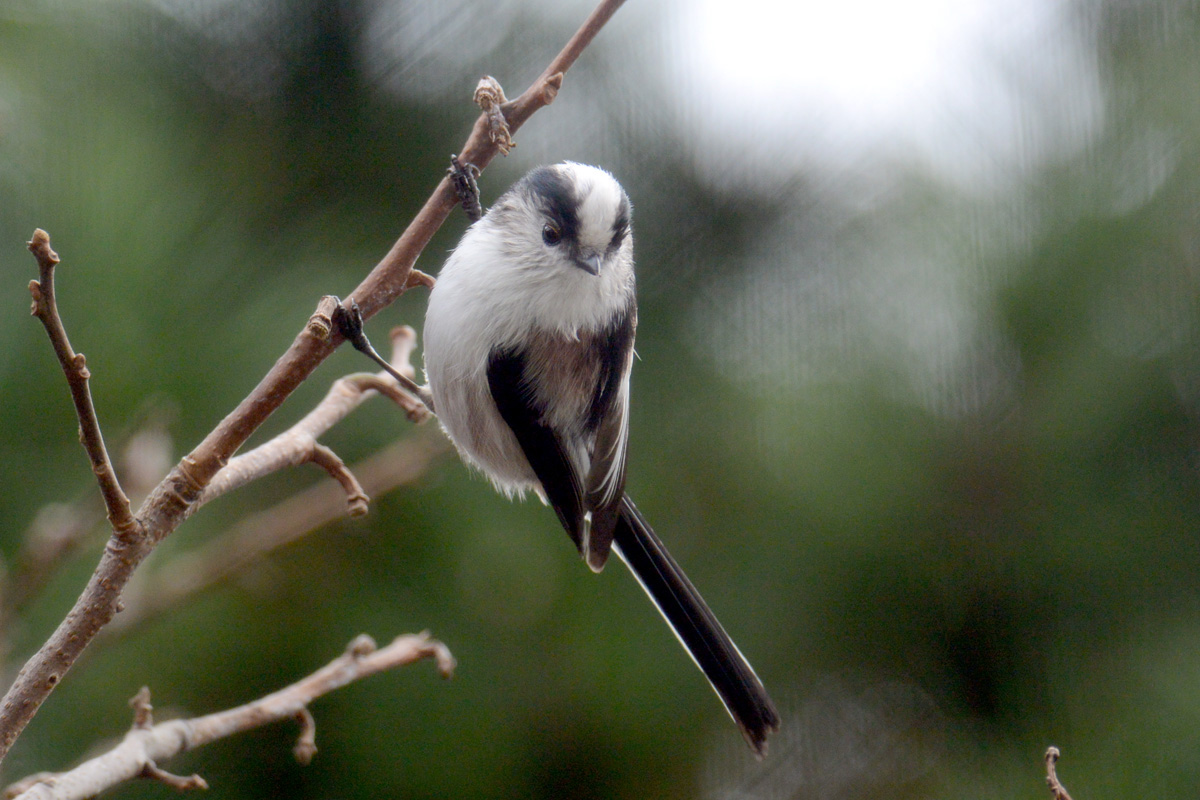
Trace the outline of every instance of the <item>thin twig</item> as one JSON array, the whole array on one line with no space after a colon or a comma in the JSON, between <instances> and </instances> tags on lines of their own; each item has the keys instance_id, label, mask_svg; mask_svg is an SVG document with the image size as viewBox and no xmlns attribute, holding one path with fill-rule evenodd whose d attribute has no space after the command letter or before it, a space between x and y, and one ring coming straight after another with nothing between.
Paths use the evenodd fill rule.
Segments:
<instances>
[{"instance_id":1,"label":"thin twig","mask_svg":"<svg viewBox=\"0 0 1200 800\"><path fill-rule=\"evenodd\" d=\"M309 460L323 469L335 480L341 485L347 496L347 510L349 515L353 517L364 516L368 511L368 506L370 499L355 476L346 466L344 462L331 448L318 442L314 442Z\"/></svg>"},{"instance_id":2,"label":"thin twig","mask_svg":"<svg viewBox=\"0 0 1200 800\"><path fill-rule=\"evenodd\" d=\"M109 623L118 609L120 594L137 567L161 540L177 528L212 479L248 438L341 343L341 337L329 327L334 307L326 297L296 339L249 395L188 455L183 458L144 501L133 523L118 517L114 530L136 532L131 536L114 535L76 605L41 648L26 663L0 704L0 762L61 678L103 626ZM368 319L399 296L410 286L414 262L458 203L450 178L447 174L392 248L351 294ZM568 69L625 0L603 0L542 74L520 97L502 107L510 131L515 132L530 116L553 101ZM466 144L458 151L461 159L483 170L500 150L490 137L487 117L481 113Z\"/></svg>"},{"instance_id":3,"label":"thin twig","mask_svg":"<svg viewBox=\"0 0 1200 800\"><path fill-rule=\"evenodd\" d=\"M178 777L164 771L157 765L171 757L227 737L285 719L302 718L301 743L310 742L297 752L298 759L315 752L315 724L306 709L313 701L352 682L427 658L434 658L443 677L450 677L456 664L446 646L424 633L399 637L380 650L368 636L356 637L341 656L311 675L279 691L236 708L188 720L174 720L153 725L150 713L148 690L143 688L134 699L135 723L119 745L65 773L34 775L15 784L21 800L83 800L138 776L151 777L179 789L208 787L200 776Z\"/></svg>"},{"instance_id":4,"label":"thin twig","mask_svg":"<svg viewBox=\"0 0 1200 800\"><path fill-rule=\"evenodd\" d=\"M334 313L332 321L338 330L353 347L377 363L390 376L395 380L404 391L420 402L428 413L434 413L432 395L428 387L418 385L414 378L416 372L410 369L406 371L399 370L377 352L365 334L361 310L352 299L348 304L340 304Z\"/></svg>"},{"instance_id":5,"label":"thin twig","mask_svg":"<svg viewBox=\"0 0 1200 800\"><path fill-rule=\"evenodd\" d=\"M103 535L104 509L102 499L96 496L94 485L88 484L87 491L79 492L72 501L50 503L39 510L26 530L19 538L21 546L0 584L0 665L7 665L11 646L21 619L21 612L34 600L65 561L79 548ZM132 429L118 434L116 450L121 450L118 472L131 497L140 499L148 493L172 465L171 441L166 429L165 413L161 404L151 404Z\"/></svg>"},{"instance_id":6,"label":"thin twig","mask_svg":"<svg viewBox=\"0 0 1200 800\"><path fill-rule=\"evenodd\" d=\"M176 556L159 570L141 573L130 583L123 597L125 609L105 630L106 634L123 634L179 606L186 600L229 579L271 554L301 539L346 514L345 494L329 482L321 481L273 506L243 518L219 536L191 552ZM368 495L379 496L400 486L410 484L425 474L432 462L449 450L448 441L439 434L402 439L351 467Z\"/></svg>"},{"instance_id":7,"label":"thin twig","mask_svg":"<svg viewBox=\"0 0 1200 800\"><path fill-rule=\"evenodd\" d=\"M177 557L160 570L133 580L123 595L125 609L106 630L122 633L180 604L185 599L216 584L272 552L294 542L343 515L366 511L367 496L382 494L418 479L448 446L443 436L401 440L348 469L331 450L332 475L343 485L343 495L323 481L269 508L248 516L197 550ZM428 418L428 412L420 402L402 390L388 374L381 374L357 373L336 380L323 400L295 426L259 447L232 460L213 481L194 508L273 470L301 460L306 445L319 463L323 449L315 440L377 392L401 406L416 423ZM393 366L414 375L411 359L417 336L411 327L400 326L391 331Z\"/></svg>"},{"instance_id":8,"label":"thin twig","mask_svg":"<svg viewBox=\"0 0 1200 800\"><path fill-rule=\"evenodd\" d=\"M1045 755L1045 759L1047 775L1046 782L1055 800L1072 800L1066 789L1057 777L1056 768L1056 763L1060 756L1060 752L1057 747L1050 746Z\"/></svg>"},{"instance_id":9,"label":"thin twig","mask_svg":"<svg viewBox=\"0 0 1200 800\"><path fill-rule=\"evenodd\" d=\"M73 351L57 308L55 295L54 272L60 260L50 245L48 233L37 228L27 246L39 265L39 280L30 281L29 288L32 298L31 313L42 322L67 380L80 424L79 433L100 488L115 537L132 537L140 533L128 499L120 485L105 447L97 415L91 398L89 384L90 373L84 356Z\"/></svg>"},{"instance_id":10,"label":"thin twig","mask_svg":"<svg viewBox=\"0 0 1200 800\"><path fill-rule=\"evenodd\" d=\"M300 764L305 765L309 764L318 751L315 743L316 729L314 717L307 708L302 708L294 717L300 725L301 731L293 748L293 755Z\"/></svg>"},{"instance_id":11,"label":"thin twig","mask_svg":"<svg viewBox=\"0 0 1200 800\"><path fill-rule=\"evenodd\" d=\"M139 777L155 780L178 791L184 791L196 789L206 790L210 787L203 778L197 774L189 776L179 776L161 769L154 762L149 762L144 765Z\"/></svg>"},{"instance_id":12,"label":"thin twig","mask_svg":"<svg viewBox=\"0 0 1200 800\"><path fill-rule=\"evenodd\" d=\"M290 428L262 445L232 459L211 481L200 498L189 511L189 515L203 505L216 498L285 467L314 462L325 468L346 488L351 514L365 511L366 496L357 482L335 455L322 449L318 439L376 393L382 394L401 406L412 421L421 422L430 416L421 402L400 389L388 373L371 374L361 373L343 377L334 382L322 401ZM410 378L416 373L410 362L416 345L416 333L410 326L399 326L391 331L393 368Z\"/></svg>"}]
</instances>

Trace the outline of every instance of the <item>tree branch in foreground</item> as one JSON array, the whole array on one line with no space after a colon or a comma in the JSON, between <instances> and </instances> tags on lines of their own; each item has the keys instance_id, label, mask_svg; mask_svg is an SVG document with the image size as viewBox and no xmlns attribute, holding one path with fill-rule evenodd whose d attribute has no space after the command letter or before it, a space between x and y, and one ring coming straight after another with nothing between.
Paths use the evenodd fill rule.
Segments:
<instances>
[{"instance_id":1,"label":"tree branch in foreground","mask_svg":"<svg viewBox=\"0 0 1200 800\"><path fill-rule=\"evenodd\" d=\"M65 502L52 502L39 509L25 531L18 538L21 545L11 562L0 564L0 673L10 676L15 670L8 670L11 646L22 620L21 615L25 608L36 599L59 568L80 548L101 536L105 512L102 498L97 497L94 484L89 481L85 491L77 491L74 498ZM138 502L148 494L174 462L171 452L171 439L167 431L168 410L160 401L152 400L146 403L132 426L117 435L113 452L121 451L116 467L124 487L131 499Z\"/></svg>"},{"instance_id":2,"label":"tree branch in foreground","mask_svg":"<svg viewBox=\"0 0 1200 800\"><path fill-rule=\"evenodd\" d=\"M134 724L121 743L113 749L66 772L55 774L38 773L15 784L6 791L6 796L30 800L71 800L91 797L132 778L143 776L160 780L176 788L208 788L203 779L195 775L183 779L161 770L158 763L178 754L229 736L293 717L301 722L300 736L294 754L304 764L315 754L315 723L307 707L312 701L361 678L428 658L434 658L443 677L450 678L456 664L447 647L424 633L399 637L380 650L369 636L361 635L351 642L341 656L311 675L279 691L236 708L196 718L153 724L149 689L143 688L130 702L135 714Z\"/></svg>"},{"instance_id":3,"label":"tree branch in foreground","mask_svg":"<svg viewBox=\"0 0 1200 800\"><path fill-rule=\"evenodd\" d=\"M71 611L43 646L27 661L0 704L0 761L5 757L20 733L83 650L118 611L121 591L144 558L182 522L207 485L245 441L342 342L329 326L332 308L323 302L308 324L258 385L191 453L183 458L148 496L133 520L116 514L114 534L90 580ZM417 258L455 207L457 199L450 176L446 175L393 247L348 297L357 302L368 319L414 284L412 270ZM510 134L555 98L565 73L625 0L603 0L544 71L522 95L501 107ZM482 170L500 152L486 114L481 114L458 157Z\"/></svg>"},{"instance_id":4,"label":"tree branch in foreground","mask_svg":"<svg viewBox=\"0 0 1200 800\"><path fill-rule=\"evenodd\" d=\"M377 392L404 408L409 420L419 423L431 417L422 402L403 391L385 371L376 374L360 373L346 376L335 381L322 401L307 415L287 430L262 445L232 459L216 475L189 511L189 515L204 504L226 493L288 466L312 462L326 469L346 490L352 516L366 513L368 499L358 482L337 456L318 442L320 437ZM416 374L410 360L416 346L416 333L410 326L398 326L391 331L392 352L391 361L392 367L411 380Z\"/></svg>"},{"instance_id":5,"label":"tree branch in foreground","mask_svg":"<svg viewBox=\"0 0 1200 800\"><path fill-rule=\"evenodd\" d=\"M1060 756L1060 752L1057 747L1050 746L1045 755L1045 759L1047 775L1046 782L1055 800L1072 800L1066 789L1059 780L1056 773L1056 763Z\"/></svg>"},{"instance_id":6,"label":"tree branch in foreground","mask_svg":"<svg viewBox=\"0 0 1200 800\"><path fill-rule=\"evenodd\" d=\"M185 600L230 578L272 553L303 538L314 531L346 514L346 495L328 481L322 481L272 506L243 518L219 536L192 551L175 557L160 569L138 575L129 585L123 598L126 608L106 629L106 633L122 634L182 604ZM350 467L367 493L374 496L413 482L425 474L431 463L450 449L445 437L432 435L401 440Z\"/></svg>"},{"instance_id":7,"label":"tree branch in foreground","mask_svg":"<svg viewBox=\"0 0 1200 800\"><path fill-rule=\"evenodd\" d=\"M57 308L54 281L54 271L60 260L50 245L48 233L37 228L27 246L39 265L39 280L30 281L29 288L32 297L31 314L42 322L66 377L80 424L80 439L87 453L102 493L110 522L117 537L138 535L137 523L131 511L129 501L118 481L103 440L97 415L91 397L88 382L90 375L84 356L73 351Z\"/></svg>"}]
</instances>

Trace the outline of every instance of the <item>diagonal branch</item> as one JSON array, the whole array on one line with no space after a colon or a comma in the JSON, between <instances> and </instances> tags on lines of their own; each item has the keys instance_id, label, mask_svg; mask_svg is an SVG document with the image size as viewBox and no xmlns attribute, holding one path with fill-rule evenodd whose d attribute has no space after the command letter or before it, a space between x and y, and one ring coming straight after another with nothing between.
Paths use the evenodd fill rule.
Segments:
<instances>
[{"instance_id":1,"label":"diagonal branch","mask_svg":"<svg viewBox=\"0 0 1200 800\"><path fill-rule=\"evenodd\" d=\"M341 337L331 329L332 298L323 298L308 324L259 384L190 454L184 457L146 498L133 521L116 514L114 533L85 589L70 612L43 646L29 659L0 703L0 761L5 757L18 736L86 646L119 610L121 591L144 558L183 521L210 481L252 434L341 343ZM415 283L412 270L415 261L458 202L448 174L388 253L350 295L368 319ZM603 0L552 62L522 95L501 107L511 133L515 131L537 111L553 101L562 84L563 76L625 0ZM458 157L482 170L499 151L485 114L480 116Z\"/></svg>"},{"instance_id":2,"label":"diagonal branch","mask_svg":"<svg viewBox=\"0 0 1200 800\"><path fill-rule=\"evenodd\" d=\"M81 547L102 534L100 526L105 514L103 499L96 497L94 486L88 486L69 501L49 503L38 511L24 533L19 537L20 547L0 581L0 664L8 664L12 642L16 639L22 612L35 599L65 561ZM132 427L118 433L113 453L120 452L117 469L130 496L140 502L172 464L170 436L166 432L166 407L159 401L151 399L137 415Z\"/></svg>"},{"instance_id":3,"label":"diagonal branch","mask_svg":"<svg viewBox=\"0 0 1200 800\"><path fill-rule=\"evenodd\" d=\"M31 314L42 322L67 379L80 424L80 437L100 487L115 536L129 537L138 535L137 523L131 512L129 501L119 483L104 443L97 415L92 401L88 382L90 375L84 356L73 351L57 308L54 283L54 271L60 259L50 245L49 234L37 228L27 246L39 265L39 280L30 281L29 287L32 297Z\"/></svg>"},{"instance_id":4,"label":"diagonal branch","mask_svg":"<svg viewBox=\"0 0 1200 800\"><path fill-rule=\"evenodd\" d=\"M187 599L226 580L272 553L289 545L346 514L345 493L327 481L321 481L294 495L240 520L219 536L190 552L173 557L161 569L141 572L128 586L123 597L126 609L105 629L105 633L122 634L178 606ZM365 493L375 496L415 481L425 474L431 464L446 453L449 443L441 435L404 438L352 466L352 472L360 478Z\"/></svg>"},{"instance_id":5,"label":"diagonal branch","mask_svg":"<svg viewBox=\"0 0 1200 800\"><path fill-rule=\"evenodd\" d=\"M365 513L367 498L336 455L318 443L318 439L375 393L383 394L405 410L410 420L420 423L429 417L428 411L420 401L401 390L391 377L382 372L377 374L362 373L346 376L335 381L322 401L310 412L286 431L248 452L235 457L220 470L188 512L189 516L202 505L222 495L282 468L312 462L325 468L347 488L353 514ZM410 326L399 326L391 331L393 368L411 378L415 373L410 360L416 345L416 333Z\"/></svg>"},{"instance_id":6,"label":"diagonal branch","mask_svg":"<svg viewBox=\"0 0 1200 800\"><path fill-rule=\"evenodd\" d=\"M135 712L134 725L119 745L69 771L56 774L40 773L17 783L5 794L25 800L83 800L138 776L149 777L177 788L208 788L203 779L195 775L183 779L160 769L159 762L226 737L292 717L301 721L301 733L294 753L303 764L315 754L315 723L307 708L313 701L352 682L427 658L434 658L443 677L450 677L456 664L447 647L424 633L399 637L379 650L369 636L359 635L337 659L307 677L279 691L236 708L187 720L173 720L155 725L152 720L149 691L144 688L130 702Z\"/></svg>"}]
</instances>

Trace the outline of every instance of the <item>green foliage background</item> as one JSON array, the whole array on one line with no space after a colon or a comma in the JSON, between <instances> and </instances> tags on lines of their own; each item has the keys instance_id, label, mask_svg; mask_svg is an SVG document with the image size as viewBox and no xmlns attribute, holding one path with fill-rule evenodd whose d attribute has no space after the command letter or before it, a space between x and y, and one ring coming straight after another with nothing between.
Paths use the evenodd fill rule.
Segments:
<instances>
[{"instance_id":1,"label":"green foliage background","mask_svg":"<svg viewBox=\"0 0 1200 800\"><path fill-rule=\"evenodd\" d=\"M507 504L447 454L416 485L376 499L367 519L335 523L166 616L97 642L46 705L5 764L5 778L66 767L129 724L125 700L148 683L161 715L217 711L271 691L326 662L360 631L382 639L427 628L450 645L461 666L449 684L422 665L369 680L316 703L319 755L308 768L292 762L287 724L220 743L165 766L206 776L212 797L1041 797L1044 748L1063 749L1062 775L1075 797L1192 797L1200 786L1200 56L1200 12L1192 2L1066 4L1096 80L1100 113L1078 129L1015 142L1016 159L990 176L946 175L904 145L858 158L810 157L763 170L753 146L713 155L701 147L711 107L673 115L666 100L682 90L661 68L662 9L631 3L571 72L559 100L521 131L518 150L484 174L485 202L533 164L568 159L600 163L620 177L636 204L641 300L630 489L779 700L786 726L759 765L636 586L618 567L593 577L538 503ZM36 226L48 229L61 256L60 305L75 347L88 355L97 405L111 440L154 404L169 408L178 458L239 401L286 347L323 293L345 294L387 248L431 189L475 117L468 96L484 71L518 92L537 74L586 13L586 4L366 2L62 4L14 0L0 12L0 551L10 561L39 508L91 491L67 391L39 326L26 315L34 265L22 245ZM216 503L188 522L144 566L152 572L242 518L322 478L298 468ZM103 545L99 532L8 632L18 664L67 611ZM375 400L327 438L349 462L399 437L439 437ZM340 374L366 368L355 353L340 353L286 404L257 441L297 420ZM372 323L377 340L391 323L420 326L424 297L415 291ZM434 273L466 223L453 219L418 265ZM133 783L114 796L163 797L165 787Z\"/></svg>"}]
</instances>

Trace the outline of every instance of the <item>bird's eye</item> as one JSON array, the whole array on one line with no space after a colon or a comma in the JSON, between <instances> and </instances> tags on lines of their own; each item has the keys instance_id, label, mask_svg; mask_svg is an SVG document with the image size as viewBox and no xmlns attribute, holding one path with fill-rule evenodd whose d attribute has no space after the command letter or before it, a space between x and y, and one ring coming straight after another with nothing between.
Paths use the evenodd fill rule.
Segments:
<instances>
[{"instance_id":1,"label":"bird's eye","mask_svg":"<svg viewBox=\"0 0 1200 800\"><path fill-rule=\"evenodd\" d=\"M562 233L560 229L554 225L548 223L543 227L542 236L544 243L551 246L557 245L562 240Z\"/></svg>"}]
</instances>

